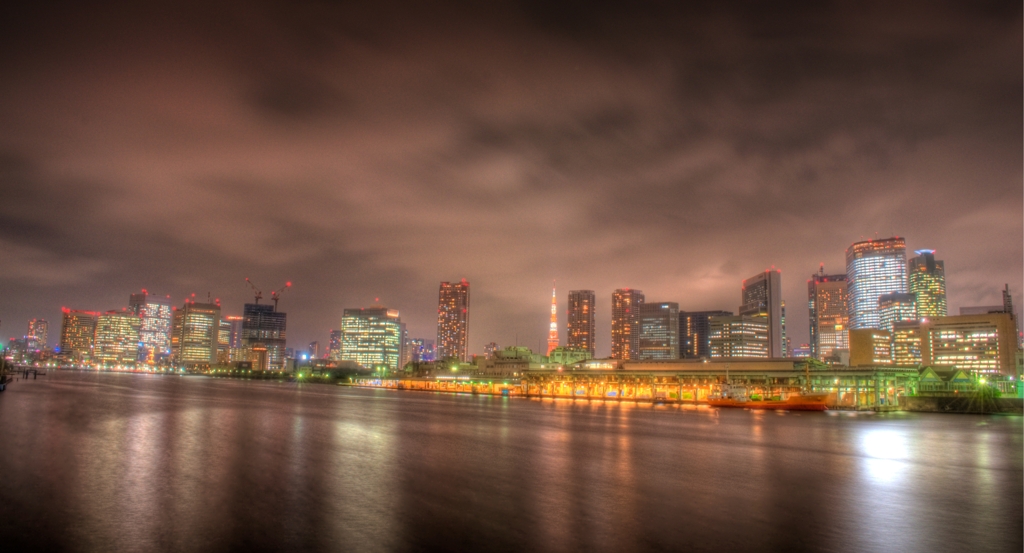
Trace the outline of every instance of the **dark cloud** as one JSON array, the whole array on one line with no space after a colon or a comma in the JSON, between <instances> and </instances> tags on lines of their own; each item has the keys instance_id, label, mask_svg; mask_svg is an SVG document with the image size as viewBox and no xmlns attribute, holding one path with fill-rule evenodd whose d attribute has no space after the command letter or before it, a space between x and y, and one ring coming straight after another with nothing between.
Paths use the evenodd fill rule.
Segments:
<instances>
[{"instance_id":1,"label":"dark cloud","mask_svg":"<svg viewBox=\"0 0 1024 553\"><path fill-rule=\"evenodd\" d=\"M272 290L287 279L296 283L281 302L290 312L293 344L325 339L344 307L368 305L376 298L401 310L414 335L433 337L437 281L465 277L473 282L472 348L493 340L539 346L545 338L549 286L595 289L606 300L617 286L641 288L651 299L678 301L684 309L736 308L740 280L772 265L782 268L791 327L798 343L806 340L805 279L823 261L828 271L842 271L845 246L860 238L899 232L913 248L934 247L946 262L951 306L996 302L1000 285L1022 286L1022 7L1000 2L936 3L503 2L451 4L328 2L224 3L5 5L0 21L0 134L0 314L6 335L20 333L21 319L56 316L60 304L99 310L124 305L130 292L143 287L182 297L210 293L238 311L248 296L245 276ZM608 300L599 312L600 350L608 352Z\"/></svg>"}]
</instances>

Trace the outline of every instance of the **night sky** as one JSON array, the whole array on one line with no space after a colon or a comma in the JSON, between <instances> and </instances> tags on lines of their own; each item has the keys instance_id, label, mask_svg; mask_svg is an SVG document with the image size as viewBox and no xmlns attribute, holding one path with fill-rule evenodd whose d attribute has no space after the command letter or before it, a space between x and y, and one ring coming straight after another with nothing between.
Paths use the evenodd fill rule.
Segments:
<instances>
[{"instance_id":1,"label":"night sky","mask_svg":"<svg viewBox=\"0 0 1024 553\"><path fill-rule=\"evenodd\" d=\"M781 270L793 346L807 341L806 280L823 261L827 273L845 273L844 248L864 238L904 235L909 250L930 248L945 262L951 315L964 305L997 304L1005 282L1020 300L1024 254L1022 11L1016 2L809 3L792 7L762 1L723 9L719 3L539 2L516 3L348 3L166 2L159 6L42 2L0 13L0 336L21 336L30 317L50 319L51 346L59 333L60 307L99 310L126 307L129 294L143 288L181 301L188 295L220 297L227 314L238 314L250 296L246 276L268 291L292 281L280 304L289 315L289 346L300 347L338 327L343 308L381 303L400 309L413 337L435 338L438 282L466 278L473 284L469 351L479 353L487 341L543 347L553 278L557 280L564 340L565 292L591 288L598 294L598 355L609 354L610 294L617 286L643 289L649 301L678 301L682 310L737 309L741 280L773 265Z\"/></svg>"}]
</instances>

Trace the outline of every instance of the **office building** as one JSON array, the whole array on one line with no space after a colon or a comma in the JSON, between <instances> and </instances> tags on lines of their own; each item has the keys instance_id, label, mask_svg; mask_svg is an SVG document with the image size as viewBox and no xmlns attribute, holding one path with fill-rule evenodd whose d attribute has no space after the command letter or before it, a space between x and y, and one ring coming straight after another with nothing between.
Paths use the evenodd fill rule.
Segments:
<instances>
[{"instance_id":1,"label":"office building","mask_svg":"<svg viewBox=\"0 0 1024 553\"><path fill-rule=\"evenodd\" d=\"M735 313L724 311L693 311L689 312L680 312L679 323L681 357L688 359L707 359L710 355L708 337L710 329L710 318L717 316L731 316Z\"/></svg>"},{"instance_id":2,"label":"office building","mask_svg":"<svg viewBox=\"0 0 1024 553\"><path fill-rule=\"evenodd\" d=\"M894 322L892 332L892 350L893 364L897 366L906 367L919 366L923 364L923 355L924 337L926 329L917 321L909 321L907 322Z\"/></svg>"},{"instance_id":3,"label":"office building","mask_svg":"<svg viewBox=\"0 0 1024 553\"><path fill-rule=\"evenodd\" d=\"M595 352L596 325L595 321L596 301L595 291L590 290L571 290L568 297L567 336L567 346L574 349L586 351L593 356Z\"/></svg>"},{"instance_id":4,"label":"office building","mask_svg":"<svg viewBox=\"0 0 1024 553\"><path fill-rule=\"evenodd\" d=\"M889 331L877 329L851 329L849 333L850 346L849 355L849 366L860 366L889 365L893 363L893 357L891 335Z\"/></svg>"},{"instance_id":5,"label":"office building","mask_svg":"<svg viewBox=\"0 0 1024 553\"><path fill-rule=\"evenodd\" d=\"M243 354L252 364L254 370L283 370L286 356L287 313L277 311L276 305L252 303L246 303L243 308L242 333L242 342Z\"/></svg>"},{"instance_id":6,"label":"office building","mask_svg":"<svg viewBox=\"0 0 1024 553\"><path fill-rule=\"evenodd\" d=\"M243 317L236 315L229 315L222 317L222 321L226 321L229 326L228 351L228 362L231 363L248 360L244 353L242 338L243 333L242 329Z\"/></svg>"},{"instance_id":7,"label":"office building","mask_svg":"<svg viewBox=\"0 0 1024 553\"><path fill-rule=\"evenodd\" d=\"M639 359L656 359L663 360L680 358L679 341L679 313L678 304L672 302L646 303L640 305L640 324Z\"/></svg>"},{"instance_id":8,"label":"office building","mask_svg":"<svg viewBox=\"0 0 1024 553\"><path fill-rule=\"evenodd\" d=\"M741 304L738 311L738 315L765 318L768 323L769 357L776 358L785 356L783 345L781 282L781 271L770 269L743 281L741 291Z\"/></svg>"},{"instance_id":9,"label":"office building","mask_svg":"<svg viewBox=\"0 0 1024 553\"><path fill-rule=\"evenodd\" d=\"M171 355L177 365L191 366L214 365L217 361L217 354L220 341L221 319L221 309L218 303L198 303L187 300L183 306L174 310L172 316Z\"/></svg>"},{"instance_id":10,"label":"office building","mask_svg":"<svg viewBox=\"0 0 1024 553\"><path fill-rule=\"evenodd\" d=\"M28 322L28 326L26 336L26 345L29 350L35 350L46 349L48 346L48 322L44 319L33 319Z\"/></svg>"},{"instance_id":11,"label":"office building","mask_svg":"<svg viewBox=\"0 0 1024 553\"><path fill-rule=\"evenodd\" d=\"M849 309L849 325L850 329L880 328L878 300L881 295L892 293L907 293L907 265L905 239L897 237L884 239L868 240L852 244L846 251Z\"/></svg>"},{"instance_id":12,"label":"office building","mask_svg":"<svg viewBox=\"0 0 1024 553\"><path fill-rule=\"evenodd\" d=\"M320 351L319 341L313 341L308 344L307 349L308 354L311 359L315 359L319 357Z\"/></svg>"},{"instance_id":13,"label":"office building","mask_svg":"<svg viewBox=\"0 0 1024 553\"><path fill-rule=\"evenodd\" d=\"M329 342L327 354L328 358L336 361L341 359L341 344L342 330L331 330L329 337Z\"/></svg>"},{"instance_id":14,"label":"office building","mask_svg":"<svg viewBox=\"0 0 1024 553\"><path fill-rule=\"evenodd\" d=\"M922 361L924 365L948 367L990 374L1016 375L1016 357L1019 352L1015 319L1011 313L996 312L987 314L938 317L921 324L926 333L927 343L922 345Z\"/></svg>"},{"instance_id":15,"label":"office building","mask_svg":"<svg viewBox=\"0 0 1024 553\"><path fill-rule=\"evenodd\" d=\"M96 326L93 353L93 362L108 366L134 366L139 357L141 318L131 310L123 311L108 311L98 316Z\"/></svg>"},{"instance_id":16,"label":"office building","mask_svg":"<svg viewBox=\"0 0 1024 553\"><path fill-rule=\"evenodd\" d=\"M611 357L616 359L629 360L639 360L640 318L640 308L644 302L644 296L642 291L627 288L615 290L612 295L611 348Z\"/></svg>"},{"instance_id":17,"label":"office building","mask_svg":"<svg viewBox=\"0 0 1024 553\"><path fill-rule=\"evenodd\" d=\"M804 343L797 347L793 348L791 355L794 358L807 358L812 356L810 344Z\"/></svg>"},{"instance_id":18,"label":"office building","mask_svg":"<svg viewBox=\"0 0 1024 553\"><path fill-rule=\"evenodd\" d=\"M946 286L944 272L944 262L934 258L934 250L916 250L917 257L911 258L908 262L908 291L916 296L916 309L918 317L925 318L945 317L947 314Z\"/></svg>"},{"instance_id":19,"label":"office building","mask_svg":"<svg viewBox=\"0 0 1024 553\"><path fill-rule=\"evenodd\" d=\"M492 341L484 345L484 358L493 358L499 350L497 343Z\"/></svg>"},{"instance_id":20,"label":"office building","mask_svg":"<svg viewBox=\"0 0 1024 553\"><path fill-rule=\"evenodd\" d=\"M811 357L822 360L831 355L834 350L849 350L848 325L848 284L846 275L825 275L823 265L808 281L808 302Z\"/></svg>"},{"instance_id":21,"label":"office building","mask_svg":"<svg viewBox=\"0 0 1024 553\"><path fill-rule=\"evenodd\" d=\"M455 359L465 362L468 358L468 333L470 301L470 284L463 278L459 283L441 282L439 290L438 315L436 354L438 360Z\"/></svg>"},{"instance_id":22,"label":"office building","mask_svg":"<svg viewBox=\"0 0 1024 553\"><path fill-rule=\"evenodd\" d=\"M232 362L232 347L231 347L233 331L233 326L231 321L226 317L221 317L219 322L218 333L217 360L217 365L226 365Z\"/></svg>"},{"instance_id":23,"label":"office building","mask_svg":"<svg viewBox=\"0 0 1024 553\"><path fill-rule=\"evenodd\" d=\"M434 341L428 339L418 338L411 338L409 342L411 353L411 361L415 363L425 362L432 362L436 360L436 353Z\"/></svg>"},{"instance_id":24,"label":"office building","mask_svg":"<svg viewBox=\"0 0 1024 553\"><path fill-rule=\"evenodd\" d=\"M908 293L889 293L879 297L878 313L879 319L879 328L887 331L892 332L894 323L901 322L914 321L918 320L918 314L916 306L916 295Z\"/></svg>"},{"instance_id":25,"label":"office building","mask_svg":"<svg viewBox=\"0 0 1024 553\"><path fill-rule=\"evenodd\" d=\"M60 348L61 356L69 361L77 363L90 361L94 342L96 325L99 314L95 312L82 311L63 308Z\"/></svg>"},{"instance_id":26,"label":"office building","mask_svg":"<svg viewBox=\"0 0 1024 553\"><path fill-rule=\"evenodd\" d=\"M353 308L344 310L341 325L341 360L352 361L367 369L375 369L385 367L390 370L398 370L401 352L401 324L398 310L379 306L374 306L369 308Z\"/></svg>"},{"instance_id":27,"label":"office building","mask_svg":"<svg viewBox=\"0 0 1024 553\"><path fill-rule=\"evenodd\" d=\"M786 319L786 303L783 299L781 303L781 324L783 348L783 357L790 357L792 352L791 341L789 335L787 334Z\"/></svg>"},{"instance_id":28,"label":"office building","mask_svg":"<svg viewBox=\"0 0 1024 553\"><path fill-rule=\"evenodd\" d=\"M714 316L709 318L709 357L713 359L724 358L770 358L769 320L763 316L729 315L727 316Z\"/></svg>"},{"instance_id":29,"label":"office building","mask_svg":"<svg viewBox=\"0 0 1024 553\"><path fill-rule=\"evenodd\" d=\"M172 318L172 308L169 296L155 296L144 289L139 293L130 295L129 302L129 310L141 319L139 360L151 364L170 355L170 349Z\"/></svg>"}]
</instances>

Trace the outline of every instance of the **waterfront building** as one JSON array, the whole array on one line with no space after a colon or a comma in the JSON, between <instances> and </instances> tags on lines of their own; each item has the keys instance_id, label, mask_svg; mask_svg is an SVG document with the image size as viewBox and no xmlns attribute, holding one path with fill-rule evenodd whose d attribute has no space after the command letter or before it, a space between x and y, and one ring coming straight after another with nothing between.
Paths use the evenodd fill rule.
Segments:
<instances>
[{"instance_id":1,"label":"waterfront building","mask_svg":"<svg viewBox=\"0 0 1024 553\"><path fill-rule=\"evenodd\" d=\"M438 360L455 359L465 362L468 358L468 333L470 301L470 284L463 278L459 283L441 282L439 292L436 355Z\"/></svg>"},{"instance_id":2,"label":"waterfront building","mask_svg":"<svg viewBox=\"0 0 1024 553\"><path fill-rule=\"evenodd\" d=\"M781 302L781 322L782 344L782 357L790 358L792 350L790 338L787 333L786 326L786 303L783 299Z\"/></svg>"},{"instance_id":3,"label":"waterfront building","mask_svg":"<svg viewBox=\"0 0 1024 553\"><path fill-rule=\"evenodd\" d=\"M640 304L640 322L639 359L676 359L680 358L679 347L679 313L678 304L673 302L646 303Z\"/></svg>"},{"instance_id":4,"label":"waterfront building","mask_svg":"<svg viewBox=\"0 0 1024 553\"><path fill-rule=\"evenodd\" d=\"M768 322L768 331L769 357L778 358L785 356L783 348L781 281L781 272L775 269L770 269L742 281L741 298L741 304L738 311L739 316L763 317Z\"/></svg>"},{"instance_id":5,"label":"waterfront building","mask_svg":"<svg viewBox=\"0 0 1024 553\"><path fill-rule=\"evenodd\" d=\"M183 307L175 309L172 316L171 355L176 364L190 366L216 364L220 335L221 308L217 303L198 303L186 300Z\"/></svg>"},{"instance_id":6,"label":"waterfront building","mask_svg":"<svg viewBox=\"0 0 1024 553\"><path fill-rule=\"evenodd\" d=\"M170 355L170 347L172 320L172 308L169 296L155 296L144 289L139 293L130 295L129 302L129 310L141 319L139 360L151 364Z\"/></svg>"},{"instance_id":7,"label":"waterfront building","mask_svg":"<svg viewBox=\"0 0 1024 553\"><path fill-rule=\"evenodd\" d=\"M879 315L879 328L887 331L892 332L894 323L918 320L918 313L916 307L916 296L913 294L889 293L879 297L878 313Z\"/></svg>"},{"instance_id":8,"label":"waterfront building","mask_svg":"<svg viewBox=\"0 0 1024 553\"><path fill-rule=\"evenodd\" d=\"M403 367L411 361L412 357L411 347L409 343L409 337L406 323L400 321L399 325L400 329L400 342L399 367Z\"/></svg>"},{"instance_id":9,"label":"waterfront building","mask_svg":"<svg viewBox=\"0 0 1024 553\"><path fill-rule=\"evenodd\" d=\"M399 311L381 306L374 306L369 308L356 308L344 309L341 325L342 334L341 341L341 360L354 362L367 369L386 367L390 370L398 370L401 351L401 329Z\"/></svg>"},{"instance_id":10,"label":"waterfront building","mask_svg":"<svg viewBox=\"0 0 1024 553\"><path fill-rule=\"evenodd\" d=\"M420 338L413 338L409 340L411 352L411 362L418 363L426 363L436 361L436 353L434 341L432 340Z\"/></svg>"},{"instance_id":11,"label":"waterfront building","mask_svg":"<svg viewBox=\"0 0 1024 553\"><path fill-rule=\"evenodd\" d=\"M934 259L934 250L916 250L917 257L911 258L908 262L908 283L909 293L914 294L916 298L916 308L918 317L923 318L945 317L947 314L946 286L944 272L944 261Z\"/></svg>"},{"instance_id":12,"label":"waterfront building","mask_svg":"<svg viewBox=\"0 0 1024 553\"><path fill-rule=\"evenodd\" d=\"M109 311L97 317L93 353L93 361L98 364L107 365L134 365L139 358L141 318L128 309L124 311Z\"/></svg>"},{"instance_id":13,"label":"waterfront building","mask_svg":"<svg viewBox=\"0 0 1024 553\"><path fill-rule=\"evenodd\" d=\"M242 338L243 334L242 326L244 317L236 315L228 315L221 318L230 325L230 329L228 349L228 361L231 363L242 361L248 361L245 355Z\"/></svg>"},{"instance_id":14,"label":"waterfront building","mask_svg":"<svg viewBox=\"0 0 1024 553\"><path fill-rule=\"evenodd\" d=\"M849 308L848 303L848 286L847 275L825 275L823 264L816 273L808 281L808 293L809 325L811 356L822 361L837 349L849 350L848 325Z\"/></svg>"},{"instance_id":15,"label":"waterfront building","mask_svg":"<svg viewBox=\"0 0 1024 553\"><path fill-rule=\"evenodd\" d=\"M682 359L707 359L710 355L708 338L710 327L710 318L717 316L731 316L735 314L727 311L695 311L685 312L681 311L679 315L679 328L680 336L679 341Z\"/></svg>"},{"instance_id":16,"label":"waterfront building","mask_svg":"<svg viewBox=\"0 0 1024 553\"><path fill-rule=\"evenodd\" d=\"M231 349L232 333L233 335L232 323L226 317L222 317L219 322L218 331L217 360L217 364L222 365L226 365L232 361Z\"/></svg>"},{"instance_id":17,"label":"waterfront building","mask_svg":"<svg viewBox=\"0 0 1024 553\"><path fill-rule=\"evenodd\" d=\"M44 319L31 319L28 323L27 333L25 337L27 346L29 350L46 349L48 346L48 322Z\"/></svg>"},{"instance_id":18,"label":"waterfront building","mask_svg":"<svg viewBox=\"0 0 1024 553\"><path fill-rule=\"evenodd\" d=\"M596 321L595 317L596 297L594 290L571 290L568 297L567 336L567 347L585 350L593 356L595 352Z\"/></svg>"},{"instance_id":19,"label":"waterfront building","mask_svg":"<svg viewBox=\"0 0 1024 553\"><path fill-rule=\"evenodd\" d=\"M736 315L714 316L709 319L709 357L714 359L729 358L770 358L769 322L767 318L762 316Z\"/></svg>"},{"instance_id":20,"label":"waterfront building","mask_svg":"<svg viewBox=\"0 0 1024 553\"><path fill-rule=\"evenodd\" d=\"M331 330L329 337L329 344L327 354L328 358L336 361L341 359L341 343L342 331L340 330Z\"/></svg>"},{"instance_id":21,"label":"waterfront building","mask_svg":"<svg viewBox=\"0 0 1024 553\"><path fill-rule=\"evenodd\" d=\"M612 295L611 348L611 358L626 360L635 360L639 358L640 325L640 309L644 302L644 294L639 290L626 288L615 290Z\"/></svg>"},{"instance_id":22,"label":"waterfront building","mask_svg":"<svg viewBox=\"0 0 1024 553\"><path fill-rule=\"evenodd\" d=\"M920 366L923 362L923 356L922 351L925 333L920 322L915 321L894 322L892 332L892 349L893 363L898 366Z\"/></svg>"},{"instance_id":23,"label":"waterfront building","mask_svg":"<svg viewBox=\"0 0 1024 553\"><path fill-rule=\"evenodd\" d=\"M850 346L849 355L849 365L855 367L863 366L888 365L893 363L893 358L891 334L888 330L870 329L851 329L849 333Z\"/></svg>"},{"instance_id":24,"label":"waterfront building","mask_svg":"<svg viewBox=\"0 0 1024 553\"><path fill-rule=\"evenodd\" d=\"M547 346L547 352L548 354L557 347L559 346L559 337L557 319L557 309L556 290L553 284L552 293L550 315L549 332Z\"/></svg>"},{"instance_id":25,"label":"waterfront building","mask_svg":"<svg viewBox=\"0 0 1024 553\"><path fill-rule=\"evenodd\" d=\"M80 363L90 360L94 343L96 325L99 314L95 312L76 310L70 310L62 307L62 323L60 345L61 355L69 361Z\"/></svg>"},{"instance_id":26,"label":"waterfront building","mask_svg":"<svg viewBox=\"0 0 1024 553\"><path fill-rule=\"evenodd\" d=\"M847 272L849 301L849 325L850 329L879 328L878 300L881 295L892 293L907 293L907 265L905 239L898 237L870 240L854 243L846 251Z\"/></svg>"},{"instance_id":27,"label":"waterfront building","mask_svg":"<svg viewBox=\"0 0 1024 553\"><path fill-rule=\"evenodd\" d=\"M567 366L594 358L591 352L580 348L568 347L562 347L560 346L549 353L547 361L549 364L553 364Z\"/></svg>"},{"instance_id":28,"label":"waterfront building","mask_svg":"<svg viewBox=\"0 0 1024 553\"><path fill-rule=\"evenodd\" d=\"M276 305L252 303L246 303L243 308L242 333L242 342L243 354L256 370L283 370L286 356L287 314L277 311Z\"/></svg>"},{"instance_id":29,"label":"waterfront building","mask_svg":"<svg viewBox=\"0 0 1024 553\"><path fill-rule=\"evenodd\" d=\"M980 373L1012 375L1016 374L1016 358L1019 353L1015 320L1011 313L996 312L977 315L949 316L930 319L921 325L926 331L927 341L922 346L922 364L956 368Z\"/></svg>"}]
</instances>

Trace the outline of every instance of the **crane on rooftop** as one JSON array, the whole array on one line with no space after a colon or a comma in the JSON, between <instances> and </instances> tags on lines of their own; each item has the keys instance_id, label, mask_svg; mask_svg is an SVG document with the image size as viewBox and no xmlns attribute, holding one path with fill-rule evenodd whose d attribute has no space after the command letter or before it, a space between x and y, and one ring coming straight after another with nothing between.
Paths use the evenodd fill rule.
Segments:
<instances>
[{"instance_id":1,"label":"crane on rooftop","mask_svg":"<svg viewBox=\"0 0 1024 553\"><path fill-rule=\"evenodd\" d=\"M245 280L250 286L254 290L255 304L259 305L259 302L262 298L262 291L246 276Z\"/></svg>"},{"instance_id":2,"label":"crane on rooftop","mask_svg":"<svg viewBox=\"0 0 1024 553\"><path fill-rule=\"evenodd\" d=\"M281 293L287 289L291 287L292 283L288 280L283 287L271 293L271 297L274 303L274 307L275 313L277 310L278 302L280 298Z\"/></svg>"}]
</instances>

